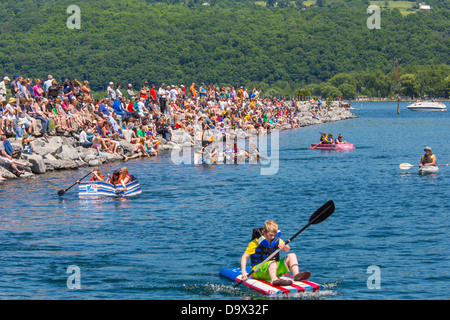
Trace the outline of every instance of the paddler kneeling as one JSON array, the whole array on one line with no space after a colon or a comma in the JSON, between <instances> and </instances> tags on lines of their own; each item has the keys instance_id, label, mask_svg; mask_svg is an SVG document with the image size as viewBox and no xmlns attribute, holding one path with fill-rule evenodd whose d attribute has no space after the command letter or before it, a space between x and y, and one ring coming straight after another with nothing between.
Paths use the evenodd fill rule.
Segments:
<instances>
[{"instance_id":1,"label":"paddler kneeling","mask_svg":"<svg viewBox=\"0 0 450 320\"><path fill-rule=\"evenodd\" d=\"M280 232L275 221L269 220L265 222L264 228L254 230L253 239L249 244L241 259L242 281L248 280L248 274L246 270L247 259L250 258L252 271L274 252L278 249L289 252L290 248L280 237ZM269 281L273 286L287 286L292 284L292 280L280 279L279 277L292 271L294 281L298 281L307 280L310 276L310 271L299 272L298 260L295 253L289 253L285 258L279 259L279 252L273 258L262 265L253 273L253 278Z\"/></svg>"}]
</instances>

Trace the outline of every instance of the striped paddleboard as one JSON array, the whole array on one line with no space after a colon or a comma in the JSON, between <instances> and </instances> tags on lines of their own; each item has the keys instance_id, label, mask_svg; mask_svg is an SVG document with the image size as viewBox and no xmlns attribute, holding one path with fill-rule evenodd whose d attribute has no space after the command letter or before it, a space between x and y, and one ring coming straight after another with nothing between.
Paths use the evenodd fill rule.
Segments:
<instances>
[{"instance_id":1,"label":"striped paddleboard","mask_svg":"<svg viewBox=\"0 0 450 320\"><path fill-rule=\"evenodd\" d=\"M138 180L134 180L126 184L127 190L118 192L120 191L116 190L124 187L122 185L118 185L114 186L109 183L103 182L80 182L79 187L79 197L104 196L133 196L137 195L141 193L141 189Z\"/></svg>"},{"instance_id":2,"label":"striped paddleboard","mask_svg":"<svg viewBox=\"0 0 450 320\"><path fill-rule=\"evenodd\" d=\"M315 292L323 288L318 284L314 283L310 281L295 281L289 286L273 286L268 281L255 279L251 278L244 282L243 284L253 290L257 291L266 295L289 294L309 291L310 292ZM222 269L220 272L220 276L221 276L235 282L240 282L241 278L241 268L235 268L233 269ZM280 278L288 279L292 280L293 276L290 274L285 274ZM250 273L251 271L250 267L247 267L247 272Z\"/></svg>"}]
</instances>

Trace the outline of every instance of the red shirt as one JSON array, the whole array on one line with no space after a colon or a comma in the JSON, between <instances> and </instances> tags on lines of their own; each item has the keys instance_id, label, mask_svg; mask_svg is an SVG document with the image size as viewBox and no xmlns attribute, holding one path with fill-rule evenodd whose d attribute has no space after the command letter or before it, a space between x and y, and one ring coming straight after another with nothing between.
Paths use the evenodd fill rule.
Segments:
<instances>
[{"instance_id":1,"label":"red shirt","mask_svg":"<svg viewBox=\"0 0 450 320\"><path fill-rule=\"evenodd\" d=\"M131 101L128 105L127 108L130 113L133 113L134 111L134 102Z\"/></svg>"},{"instance_id":2,"label":"red shirt","mask_svg":"<svg viewBox=\"0 0 450 320\"><path fill-rule=\"evenodd\" d=\"M150 90L150 94L153 99L153 100L157 100L157 95L155 90L153 89L155 88L151 88Z\"/></svg>"}]
</instances>

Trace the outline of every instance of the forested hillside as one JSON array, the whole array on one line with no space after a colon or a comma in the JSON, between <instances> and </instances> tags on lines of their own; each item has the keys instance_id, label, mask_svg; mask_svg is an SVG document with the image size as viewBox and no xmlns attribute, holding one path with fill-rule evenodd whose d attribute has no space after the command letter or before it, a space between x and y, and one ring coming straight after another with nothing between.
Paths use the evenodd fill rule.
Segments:
<instances>
[{"instance_id":1,"label":"forested hillside","mask_svg":"<svg viewBox=\"0 0 450 320\"><path fill-rule=\"evenodd\" d=\"M302 1L279 2L277 6L267 2L219 0L200 1L194 0L127 0L77 1L81 20L80 29L69 29L66 23L71 14L66 11L71 3L63 0L5 0L0 3L0 76L18 73L28 78L45 77L49 74L60 80L66 77L89 81L92 88L102 91L110 81L124 85L131 82L137 87L145 80L157 84L197 83L257 87L269 94L294 95L298 89L305 88L315 95L342 95L348 99L360 94L385 97L393 93L393 80L398 79L400 94L415 96L423 95L448 96L450 67L449 62L450 34L449 10L438 4L429 12L418 12L404 16L397 10L383 10L381 14L381 28L370 30L365 23L370 16L367 12L368 1L357 0L325 1L305 9ZM393 73L393 62L396 57L399 67L398 78Z\"/></svg>"}]
</instances>

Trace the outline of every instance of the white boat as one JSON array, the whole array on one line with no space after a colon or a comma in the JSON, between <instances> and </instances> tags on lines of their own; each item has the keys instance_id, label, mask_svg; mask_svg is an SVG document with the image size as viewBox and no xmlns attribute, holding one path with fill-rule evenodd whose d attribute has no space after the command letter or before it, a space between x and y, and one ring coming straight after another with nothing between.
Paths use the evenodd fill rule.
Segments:
<instances>
[{"instance_id":1,"label":"white boat","mask_svg":"<svg viewBox=\"0 0 450 320\"><path fill-rule=\"evenodd\" d=\"M439 169L437 166L423 166L419 168L419 174L424 175L424 174L428 174L437 173Z\"/></svg>"},{"instance_id":2,"label":"white boat","mask_svg":"<svg viewBox=\"0 0 450 320\"><path fill-rule=\"evenodd\" d=\"M80 182L79 187L79 197L106 196L124 196L128 197L137 195L141 193L141 189L138 180L134 180L125 185L127 190L123 191L123 187L121 184L114 186L112 184L105 182Z\"/></svg>"},{"instance_id":3,"label":"white boat","mask_svg":"<svg viewBox=\"0 0 450 320\"><path fill-rule=\"evenodd\" d=\"M441 102L435 102L425 101L423 102L417 102L407 106L408 109L412 111L426 112L435 111L446 111L446 105Z\"/></svg>"}]
</instances>

